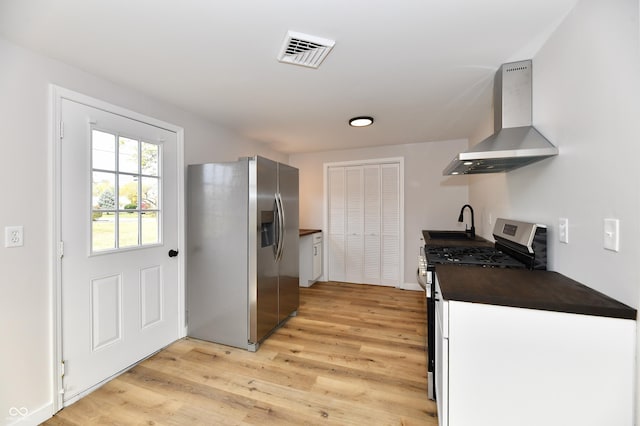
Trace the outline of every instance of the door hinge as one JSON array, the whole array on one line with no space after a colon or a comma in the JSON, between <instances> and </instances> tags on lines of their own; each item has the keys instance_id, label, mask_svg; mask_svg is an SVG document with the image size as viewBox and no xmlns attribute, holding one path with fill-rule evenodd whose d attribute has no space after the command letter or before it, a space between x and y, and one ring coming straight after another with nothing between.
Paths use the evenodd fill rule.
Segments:
<instances>
[{"instance_id":1,"label":"door hinge","mask_svg":"<svg viewBox=\"0 0 640 426\"><path fill-rule=\"evenodd\" d=\"M58 245L58 255L60 259L62 259L64 255L64 242L62 241L60 241Z\"/></svg>"},{"instance_id":2,"label":"door hinge","mask_svg":"<svg viewBox=\"0 0 640 426\"><path fill-rule=\"evenodd\" d=\"M60 376L63 377L64 377L65 373L65 361L63 360L61 361L60 372Z\"/></svg>"},{"instance_id":3,"label":"door hinge","mask_svg":"<svg viewBox=\"0 0 640 426\"><path fill-rule=\"evenodd\" d=\"M62 121L60 121L59 126L59 138L62 139L64 138L64 122Z\"/></svg>"}]
</instances>

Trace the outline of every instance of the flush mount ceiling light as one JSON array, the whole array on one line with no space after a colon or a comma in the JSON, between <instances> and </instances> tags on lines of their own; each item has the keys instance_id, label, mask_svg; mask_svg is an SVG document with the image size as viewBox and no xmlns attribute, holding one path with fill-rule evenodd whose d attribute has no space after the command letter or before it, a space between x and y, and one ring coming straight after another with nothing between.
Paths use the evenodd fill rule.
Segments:
<instances>
[{"instance_id":1,"label":"flush mount ceiling light","mask_svg":"<svg viewBox=\"0 0 640 426\"><path fill-rule=\"evenodd\" d=\"M353 127L364 127L369 126L373 124L374 120L372 117L366 116L361 116L359 117L355 117L349 120L349 125Z\"/></svg>"}]
</instances>

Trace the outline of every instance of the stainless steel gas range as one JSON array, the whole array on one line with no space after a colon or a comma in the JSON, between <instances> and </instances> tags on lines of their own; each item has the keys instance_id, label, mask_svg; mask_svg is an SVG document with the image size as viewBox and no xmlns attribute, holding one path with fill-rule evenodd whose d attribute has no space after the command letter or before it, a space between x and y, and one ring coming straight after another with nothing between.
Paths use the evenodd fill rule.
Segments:
<instances>
[{"instance_id":1,"label":"stainless steel gas range","mask_svg":"<svg viewBox=\"0 0 640 426\"><path fill-rule=\"evenodd\" d=\"M428 393L429 399L437 399L434 385L435 359L435 300L438 296L433 286L435 273L438 264L449 264L472 267L508 268L546 270L547 244L547 231L544 225L500 218L496 220L493 233L495 244L467 232L423 230L424 245L419 256L417 276L419 284L425 288L427 300L427 349Z\"/></svg>"}]
</instances>

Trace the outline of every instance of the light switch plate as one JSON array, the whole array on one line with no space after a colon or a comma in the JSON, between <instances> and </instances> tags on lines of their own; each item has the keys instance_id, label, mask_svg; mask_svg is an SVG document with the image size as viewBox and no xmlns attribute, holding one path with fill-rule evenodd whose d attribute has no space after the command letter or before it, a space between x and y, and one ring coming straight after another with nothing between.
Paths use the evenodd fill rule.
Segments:
<instances>
[{"instance_id":1,"label":"light switch plate","mask_svg":"<svg viewBox=\"0 0 640 426\"><path fill-rule=\"evenodd\" d=\"M569 228L568 219L566 218L559 218L558 227L558 237L560 242L563 243L568 244L569 242Z\"/></svg>"},{"instance_id":2,"label":"light switch plate","mask_svg":"<svg viewBox=\"0 0 640 426\"><path fill-rule=\"evenodd\" d=\"M604 220L604 247L605 249L617 252L619 251L619 220L617 219L608 218Z\"/></svg>"}]
</instances>

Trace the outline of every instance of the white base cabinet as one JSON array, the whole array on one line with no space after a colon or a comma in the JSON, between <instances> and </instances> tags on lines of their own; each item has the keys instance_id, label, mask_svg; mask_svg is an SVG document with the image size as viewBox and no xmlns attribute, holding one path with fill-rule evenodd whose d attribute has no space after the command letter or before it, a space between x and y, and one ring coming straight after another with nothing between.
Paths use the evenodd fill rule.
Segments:
<instances>
[{"instance_id":1,"label":"white base cabinet","mask_svg":"<svg viewBox=\"0 0 640 426\"><path fill-rule=\"evenodd\" d=\"M322 232L318 232L300 237L300 249L299 260L300 264L299 269L300 270L299 285L303 287L309 287L315 283L322 273Z\"/></svg>"},{"instance_id":2,"label":"white base cabinet","mask_svg":"<svg viewBox=\"0 0 640 426\"><path fill-rule=\"evenodd\" d=\"M455 301L439 300L436 304L436 385L440 426L492 425L520 426L559 425L633 425L635 344L636 322L631 320ZM437 286L437 298L442 294Z\"/></svg>"}]
</instances>

